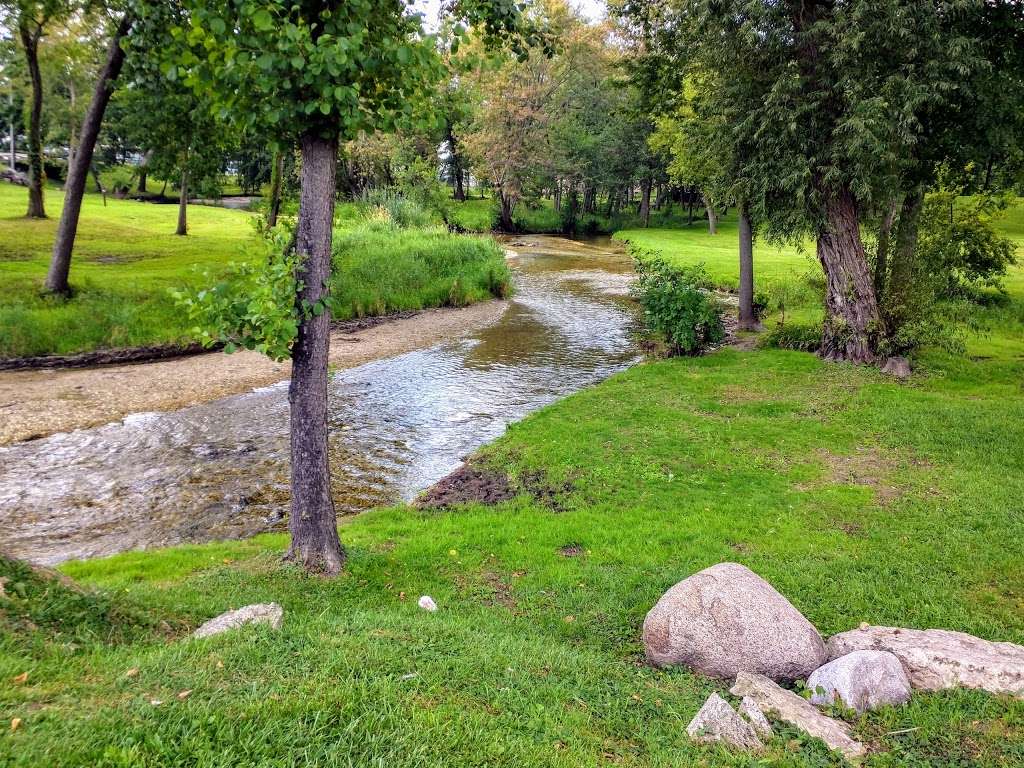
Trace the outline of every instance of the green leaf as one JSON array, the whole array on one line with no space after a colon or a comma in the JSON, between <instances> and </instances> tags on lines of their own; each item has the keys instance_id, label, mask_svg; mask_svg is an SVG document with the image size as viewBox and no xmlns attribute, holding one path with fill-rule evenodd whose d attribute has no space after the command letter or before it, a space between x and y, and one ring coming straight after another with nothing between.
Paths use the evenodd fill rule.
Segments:
<instances>
[{"instance_id":1,"label":"green leaf","mask_svg":"<svg viewBox=\"0 0 1024 768\"><path fill-rule=\"evenodd\" d=\"M257 30L262 31L269 31L273 26L273 18L269 12L264 9L260 9L254 15L253 13L252 21Z\"/></svg>"}]
</instances>

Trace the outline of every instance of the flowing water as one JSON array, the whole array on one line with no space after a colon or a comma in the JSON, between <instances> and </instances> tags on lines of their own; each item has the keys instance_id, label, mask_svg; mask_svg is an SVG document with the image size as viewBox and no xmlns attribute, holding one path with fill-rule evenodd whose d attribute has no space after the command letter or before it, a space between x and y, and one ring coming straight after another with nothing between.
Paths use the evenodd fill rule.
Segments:
<instances>
[{"instance_id":1,"label":"flowing water","mask_svg":"<svg viewBox=\"0 0 1024 768\"><path fill-rule=\"evenodd\" d=\"M608 240L582 242L531 236L509 242L516 291L503 317L491 326L435 346L335 373L328 393L333 494L340 514L410 499L458 466L466 455L502 434L506 425L556 399L609 376L639 358L632 331L637 316L626 294L631 273L629 259ZM168 413L140 413L115 423L0 448L0 550L45 564L142 548L247 536L283 526L288 494L288 424L287 381L273 386Z\"/></svg>"}]
</instances>

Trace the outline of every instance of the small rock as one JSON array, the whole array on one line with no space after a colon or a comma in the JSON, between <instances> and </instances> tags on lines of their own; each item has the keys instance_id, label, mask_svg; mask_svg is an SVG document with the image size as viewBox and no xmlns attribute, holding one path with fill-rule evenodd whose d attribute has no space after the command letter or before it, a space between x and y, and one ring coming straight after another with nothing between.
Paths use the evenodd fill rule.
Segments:
<instances>
[{"instance_id":1,"label":"small rock","mask_svg":"<svg viewBox=\"0 0 1024 768\"><path fill-rule=\"evenodd\" d=\"M709 743L720 742L745 750L760 750L764 746L751 724L742 719L730 705L716 693L712 693L687 727L687 732L691 739L699 743Z\"/></svg>"},{"instance_id":2,"label":"small rock","mask_svg":"<svg viewBox=\"0 0 1024 768\"><path fill-rule=\"evenodd\" d=\"M437 612L438 607L433 599L427 595L419 597L418 604L420 608L429 612Z\"/></svg>"},{"instance_id":3,"label":"small rock","mask_svg":"<svg viewBox=\"0 0 1024 768\"><path fill-rule=\"evenodd\" d=\"M833 660L816 670L807 681L807 687L812 693L810 701L820 707L835 704L837 698L846 706L854 709L861 714L881 706L903 704L910 700L911 692L910 682L900 661L894 654L884 651L861 650L852 652Z\"/></svg>"},{"instance_id":4,"label":"small rock","mask_svg":"<svg viewBox=\"0 0 1024 768\"><path fill-rule=\"evenodd\" d=\"M914 689L933 691L957 687L972 688L1024 697L1024 646L1006 642L987 641L964 633L937 629L921 630L874 626L868 626L836 635L829 639L826 648L830 659L835 659L857 650L877 650L890 652L900 660Z\"/></svg>"},{"instance_id":5,"label":"small rock","mask_svg":"<svg viewBox=\"0 0 1024 768\"><path fill-rule=\"evenodd\" d=\"M775 734L772 727L762 711L758 706L755 701L748 696L743 696L739 709L739 713L747 719L759 735L765 738L770 738Z\"/></svg>"},{"instance_id":6,"label":"small rock","mask_svg":"<svg viewBox=\"0 0 1024 768\"><path fill-rule=\"evenodd\" d=\"M722 679L732 679L741 671L753 671L777 680L803 679L826 661L822 638L812 624L790 603L769 584L744 566L726 561L692 575L668 590L646 616L643 628L643 639L647 657L656 667L684 664L703 674Z\"/></svg>"},{"instance_id":7,"label":"small rock","mask_svg":"<svg viewBox=\"0 0 1024 768\"><path fill-rule=\"evenodd\" d=\"M839 752L851 761L858 760L866 754L865 746L852 738L849 726L822 713L807 701L794 693L782 688L768 678L758 674L740 672L730 692L737 696L750 697L759 708L821 740L830 748Z\"/></svg>"},{"instance_id":8,"label":"small rock","mask_svg":"<svg viewBox=\"0 0 1024 768\"><path fill-rule=\"evenodd\" d=\"M881 370L882 373L893 376L899 379L904 380L910 377L911 373L911 367L908 359L901 356L895 356L887 359Z\"/></svg>"},{"instance_id":9,"label":"small rock","mask_svg":"<svg viewBox=\"0 0 1024 768\"><path fill-rule=\"evenodd\" d=\"M229 611L206 622L193 633L193 638L206 638L248 624L266 624L276 630L281 627L283 620L283 608L276 602L266 604L253 604L233 611Z\"/></svg>"}]
</instances>

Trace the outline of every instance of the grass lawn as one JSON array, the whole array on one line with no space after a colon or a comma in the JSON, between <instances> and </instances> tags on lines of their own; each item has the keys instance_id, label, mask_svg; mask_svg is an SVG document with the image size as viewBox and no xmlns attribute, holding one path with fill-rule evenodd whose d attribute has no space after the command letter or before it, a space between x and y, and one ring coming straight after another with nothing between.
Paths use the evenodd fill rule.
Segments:
<instances>
[{"instance_id":1,"label":"grass lawn","mask_svg":"<svg viewBox=\"0 0 1024 768\"><path fill-rule=\"evenodd\" d=\"M734 291L738 286L738 235L735 215L730 215L719 222L718 235L710 236L705 222L696 222L692 227L672 228L627 229L616 232L614 237L639 250L656 252L669 261L683 265L703 264L712 280L720 287ZM1002 281L1009 297L1000 304L977 308L973 317L978 326L967 335L967 353L974 357L1024 359L1024 202L1017 201L996 224L997 230L1014 240L1018 247L1018 263L1010 268ZM818 295L807 287L807 277L822 274L811 242L802 249L792 246L776 246L756 241L754 249L755 291L766 293L775 300L782 298L787 305L786 323L820 323L822 312ZM777 312L766 318L766 327L774 327L781 318Z\"/></svg>"},{"instance_id":2,"label":"grass lawn","mask_svg":"<svg viewBox=\"0 0 1024 768\"><path fill-rule=\"evenodd\" d=\"M351 557L344 575L333 582L308 579L278 564L284 537L131 554L64 566L63 571L108 595L63 602L8 583L0 608L0 680L28 673L27 682L0 686L0 717L22 719L18 730L0 732L0 764L15 766L269 766L316 765L449 766L839 766L838 760L792 729L781 729L764 761L690 743L683 729L710 691L726 687L681 670L658 672L643 665L639 631L644 614L668 586L701 568L725 560L742 561L773 583L827 635L867 623L959 629L997 640L1024 642L1024 366L1020 361L975 363L932 355L928 362L935 374L900 386L870 369L827 364L798 351L724 351L699 359L678 359L639 366L516 423L482 457L532 490L496 507L467 506L444 512L389 507L350 519L341 529ZM1016 766L1024 763L1024 701L957 690L915 697L908 706L852 719L857 736L873 746L870 766ZM251 628L207 641L168 638L230 607L271 599L285 605L286 621L280 633ZM166 617L170 628L135 628L124 605L144 606L150 622ZM432 594L441 610L431 615L415 607L419 594Z\"/></svg>"},{"instance_id":3,"label":"grass lawn","mask_svg":"<svg viewBox=\"0 0 1024 768\"><path fill-rule=\"evenodd\" d=\"M189 206L189 236L174 236L177 206L108 199L106 207L98 194L86 195L70 278L75 295L71 301L40 297L62 201L60 190L47 189L48 221L25 220L26 189L0 183L0 358L78 352L98 349L190 341L188 321L170 297L168 289L204 285L207 270L214 278L225 272L229 263L259 257L265 251L252 225L253 215L242 211L198 205ZM371 241L351 235L359 229L356 206L340 204L338 214L339 237L335 294L338 316L345 317L448 304L464 304L491 296L491 287L508 279L500 249L477 238L453 236L436 230L408 231Z\"/></svg>"}]
</instances>

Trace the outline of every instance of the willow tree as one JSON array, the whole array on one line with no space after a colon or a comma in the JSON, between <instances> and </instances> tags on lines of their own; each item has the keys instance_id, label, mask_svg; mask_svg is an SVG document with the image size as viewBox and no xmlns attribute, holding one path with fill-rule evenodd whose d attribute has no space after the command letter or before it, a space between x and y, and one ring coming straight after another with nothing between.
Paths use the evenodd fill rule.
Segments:
<instances>
[{"instance_id":1,"label":"willow tree","mask_svg":"<svg viewBox=\"0 0 1024 768\"><path fill-rule=\"evenodd\" d=\"M299 314L297 333L291 344L292 376L289 389L291 450L290 548L285 557L312 572L334 575L344 566L345 553L339 540L329 474L327 420L327 374L330 323L329 288L337 164L339 142L365 132L387 130L414 111L444 74L431 38L422 32L421 20L403 0L353 0L328 2L268 0L187 0L188 23L175 30L183 48L166 69L168 77L180 77L211 103L221 117L274 138L281 147L298 145L301 154L300 205L294 246L299 260L295 301ZM491 43L520 31L519 9L514 0L455 0L444 5L445 12L477 25Z\"/></svg>"}]
</instances>

